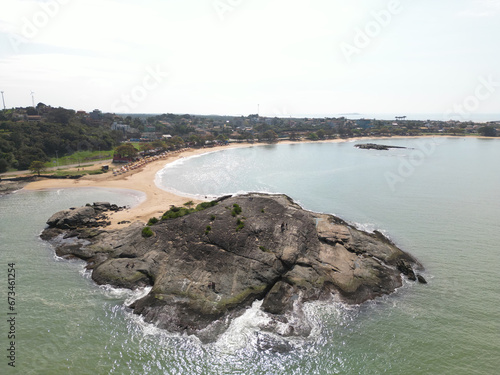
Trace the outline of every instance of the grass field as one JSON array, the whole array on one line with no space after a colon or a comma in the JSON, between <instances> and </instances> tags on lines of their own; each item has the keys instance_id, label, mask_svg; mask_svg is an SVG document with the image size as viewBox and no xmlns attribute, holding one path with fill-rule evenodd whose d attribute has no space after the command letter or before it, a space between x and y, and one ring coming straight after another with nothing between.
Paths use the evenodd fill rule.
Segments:
<instances>
[{"instance_id":1,"label":"grass field","mask_svg":"<svg viewBox=\"0 0 500 375\"><path fill-rule=\"evenodd\" d=\"M51 161L46 163L46 167L51 167L68 165L77 164L83 164L91 162L99 162L97 161L112 159L114 151L112 150L108 150L104 151L103 150L99 151L80 151L68 156L61 157L57 159L52 157Z\"/></svg>"}]
</instances>

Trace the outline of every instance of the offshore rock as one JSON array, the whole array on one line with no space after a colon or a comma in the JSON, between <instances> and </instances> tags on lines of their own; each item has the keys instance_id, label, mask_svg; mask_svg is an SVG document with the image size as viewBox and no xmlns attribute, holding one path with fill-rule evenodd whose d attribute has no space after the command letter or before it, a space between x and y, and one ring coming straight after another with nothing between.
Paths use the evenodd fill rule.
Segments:
<instances>
[{"instance_id":1,"label":"offshore rock","mask_svg":"<svg viewBox=\"0 0 500 375\"><path fill-rule=\"evenodd\" d=\"M417 275L417 280L420 282L418 283L427 284L427 282L425 278L421 275L419 275L421 274Z\"/></svg>"},{"instance_id":2,"label":"offshore rock","mask_svg":"<svg viewBox=\"0 0 500 375\"><path fill-rule=\"evenodd\" d=\"M146 238L142 236L143 224L135 223L122 229L110 230L88 227L89 217L101 205L60 212L52 216L42 237L54 243L59 254L78 257L87 260L94 282L132 289L150 285L152 289L147 296L135 302L130 308L146 320L171 331L195 334L207 341L212 340L228 326L231 317L239 315L256 300L262 300L261 309L271 317L270 323L262 329L278 331L284 336L307 336L311 330L303 318L302 304L307 301L332 299L332 295L346 303L357 304L392 292L402 285L401 273L408 275L421 266L415 258L404 252L379 232L371 233L363 232L334 216L306 211L284 195L249 194L221 198L216 205L175 219L163 220L151 226L154 235Z\"/></svg>"},{"instance_id":3,"label":"offshore rock","mask_svg":"<svg viewBox=\"0 0 500 375\"><path fill-rule=\"evenodd\" d=\"M394 146L384 145L371 143L368 143L364 144L358 144L354 146L361 149L368 149L381 150L400 149L404 149L407 147L398 146Z\"/></svg>"}]
</instances>

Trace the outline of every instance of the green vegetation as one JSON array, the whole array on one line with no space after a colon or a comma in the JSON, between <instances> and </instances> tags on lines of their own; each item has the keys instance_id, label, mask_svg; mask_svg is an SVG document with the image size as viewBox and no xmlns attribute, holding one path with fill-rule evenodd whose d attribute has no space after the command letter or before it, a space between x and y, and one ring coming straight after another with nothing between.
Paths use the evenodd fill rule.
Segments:
<instances>
[{"instance_id":1,"label":"green vegetation","mask_svg":"<svg viewBox=\"0 0 500 375\"><path fill-rule=\"evenodd\" d=\"M211 201L209 202L203 202L197 205L196 207L196 211L201 211L206 209L210 207L212 207L218 204L216 201Z\"/></svg>"},{"instance_id":2,"label":"green vegetation","mask_svg":"<svg viewBox=\"0 0 500 375\"><path fill-rule=\"evenodd\" d=\"M172 206L171 209L164 213L161 219L161 220L165 220L172 219L184 216L196 211L196 210L191 208L191 209L183 207Z\"/></svg>"},{"instance_id":3,"label":"green vegetation","mask_svg":"<svg viewBox=\"0 0 500 375\"><path fill-rule=\"evenodd\" d=\"M4 159L0 159L0 173L4 173L8 171L9 167L9 163Z\"/></svg>"},{"instance_id":4,"label":"green vegetation","mask_svg":"<svg viewBox=\"0 0 500 375\"><path fill-rule=\"evenodd\" d=\"M148 238L154 235L154 233L149 226L145 226L142 231L142 235L144 238Z\"/></svg>"},{"instance_id":5,"label":"green vegetation","mask_svg":"<svg viewBox=\"0 0 500 375\"><path fill-rule=\"evenodd\" d=\"M235 217L240 214L241 214L242 210L240 206L239 205L235 203L234 205L233 203L233 208L231 213L233 217Z\"/></svg>"},{"instance_id":6,"label":"green vegetation","mask_svg":"<svg viewBox=\"0 0 500 375\"><path fill-rule=\"evenodd\" d=\"M312 132L307 135L307 139L315 141L319 139L319 138L316 132Z\"/></svg>"},{"instance_id":7,"label":"green vegetation","mask_svg":"<svg viewBox=\"0 0 500 375\"><path fill-rule=\"evenodd\" d=\"M72 165L91 162L96 162L98 161L112 159L113 155L113 150L86 150L84 151L78 151L70 155L59 157L51 157L49 164L46 164L47 167L63 166L68 165ZM86 164L81 166L87 166Z\"/></svg>"},{"instance_id":8,"label":"green vegetation","mask_svg":"<svg viewBox=\"0 0 500 375\"><path fill-rule=\"evenodd\" d=\"M191 208L172 206L168 211L164 213L161 219L162 220L174 219L175 218L184 216L190 214L194 212L202 211L217 204L217 202L213 201L209 202L204 202L197 205L196 208Z\"/></svg>"},{"instance_id":9,"label":"green vegetation","mask_svg":"<svg viewBox=\"0 0 500 375\"><path fill-rule=\"evenodd\" d=\"M141 149L141 145L144 143L138 142L129 142L129 144L131 144L134 148L138 150Z\"/></svg>"},{"instance_id":10,"label":"green vegetation","mask_svg":"<svg viewBox=\"0 0 500 375\"><path fill-rule=\"evenodd\" d=\"M210 219L211 221L215 221L216 217L215 215L211 215Z\"/></svg>"},{"instance_id":11,"label":"green vegetation","mask_svg":"<svg viewBox=\"0 0 500 375\"><path fill-rule=\"evenodd\" d=\"M205 235L208 235L212 229L213 228L209 225L210 226L207 226L205 231Z\"/></svg>"},{"instance_id":12,"label":"green vegetation","mask_svg":"<svg viewBox=\"0 0 500 375\"><path fill-rule=\"evenodd\" d=\"M184 202L184 206L188 207L192 207L194 204L195 203L191 200L189 201L185 203Z\"/></svg>"},{"instance_id":13,"label":"green vegetation","mask_svg":"<svg viewBox=\"0 0 500 375\"><path fill-rule=\"evenodd\" d=\"M132 158L137 156L138 150L130 143L126 143L119 146L115 149L115 153L120 155L121 157L128 158Z\"/></svg>"},{"instance_id":14,"label":"green vegetation","mask_svg":"<svg viewBox=\"0 0 500 375\"><path fill-rule=\"evenodd\" d=\"M270 250L263 246L259 246L259 249L264 252L268 253L272 253L271 252Z\"/></svg>"},{"instance_id":15,"label":"green vegetation","mask_svg":"<svg viewBox=\"0 0 500 375\"><path fill-rule=\"evenodd\" d=\"M237 232L243 229L245 225L244 221L239 218L238 218L236 223L237 225L236 230Z\"/></svg>"},{"instance_id":16,"label":"green vegetation","mask_svg":"<svg viewBox=\"0 0 500 375\"><path fill-rule=\"evenodd\" d=\"M262 134L259 134L259 141L276 142L278 141L278 134L274 131L269 129L269 130L264 131Z\"/></svg>"},{"instance_id":17,"label":"green vegetation","mask_svg":"<svg viewBox=\"0 0 500 375\"><path fill-rule=\"evenodd\" d=\"M14 110L0 111L0 160L4 160L0 163L0 170L6 170L13 169L24 170L28 169L33 161L50 162L57 160L57 165L67 162L64 158L79 152L86 152L99 154L105 152L99 150L111 150L120 143L123 133L111 130L112 117L96 123L89 122L82 116L78 116L75 111L62 108L52 108L39 103L36 110L32 108L22 108ZM36 121L28 121L28 117L33 111L41 115L40 120ZM85 161L84 157L77 156L72 162L77 163Z\"/></svg>"},{"instance_id":18,"label":"green vegetation","mask_svg":"<svg viewBox=\"0 0 500 375\"><path fill-rule=\"evenodd\" d=\"M29 169L34 173L40 176L41 172L45 170L45 167L44 162L38 161L35 161L31 162Z\"/></svg>"},{"instance_id":19,"label":"green vegetation","mask_svg":"<svg viewBox=\"0 0 500 375\"><path fill-rule=\"evenodd\" d=\"M158 221L159 223L159 219L155 217L151 217L153 218L150 218L147 224L149 226L151 226L157 223Z\"/></svg>"},{"instance_id":20,"label":"green vegetation","mask_svg":"<svg viewBox=\"0 0 500 375\"><path fill-rule=\"evenodd\" d=\"M491 126L485 126L478 129L478 133L483 136L488 137L495 137L497 134L496 129Z\"/></svg>"}]
</instances>

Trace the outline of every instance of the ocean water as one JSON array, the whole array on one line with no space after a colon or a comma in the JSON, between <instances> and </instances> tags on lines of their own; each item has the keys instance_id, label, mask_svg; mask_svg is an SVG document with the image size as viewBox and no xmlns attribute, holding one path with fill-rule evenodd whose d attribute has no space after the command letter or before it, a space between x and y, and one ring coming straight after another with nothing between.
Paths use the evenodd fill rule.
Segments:
<instances>
[{"instance_id":1,"label":"ocean water","mask_svg":"<svg viewBox=\"0 0 500 375\"><path fill-rule=\"evenodd\" d=\"M348 119L358 119L363 118L367 119L390 120L395 120L396 117L402 116L406 116L406 120L428 121L426 120L435 121L447 121L451 120L455 121L466 122L471 121L479 123L483 123L495 121L500 121L500 113L478 113L472 112L459 114L452 112L450 107L450 112L438 113L370 113L340 114L335 116L340 117L344 117ZM330 117L329 115L324 117Z\"/></svg>"},{"instance_id":2,"label":"ocean water","mask_svg":"<svg viewBox=\"0 0 500 375\"><path fill-rule=\"evenodd\" d=\"M368 230L378 229L390 236L400 247L414 255L424 264L428 285L407 283L395 293L358 306L346 306L337 302L307 304L307 315L315 328L309 338L291 340L267 335L257 328L268 319L261 313L257 302L232 324L228 331L213 344L201 344L196 338L172 334L145 323L126 308L126 304L143 293L96 286L85 271L83 262L55 258L53 249L38 238L46 220L55 211L89 202L107 200L122 205L136 204L142 198L130 192L95 189L73 189L24 192L0 197L0 251L3 285L0 289L0 343L3 353L7 353L7 263L16 262L16 368L10 368L5 354L0 357L0 373L29 374L404 374L497 374L500 367L500 249L500 199L500 139L423 138L419 139L388 139L378 143L410 147L385 151L355 149L355 142L260 146L211 153L170 164L157 175L157 184L166 189L194 196L214 196L233 192L260 191L288 194L307 209L335 214Z\"/></svg>"}]
</instances>

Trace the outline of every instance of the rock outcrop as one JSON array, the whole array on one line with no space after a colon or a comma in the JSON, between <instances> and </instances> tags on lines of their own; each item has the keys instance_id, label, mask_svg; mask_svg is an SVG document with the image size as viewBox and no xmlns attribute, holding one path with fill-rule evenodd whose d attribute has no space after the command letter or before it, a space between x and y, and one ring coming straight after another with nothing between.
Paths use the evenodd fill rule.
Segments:
<instances>
[{"instance_id":1,"label":"rock outcrop","mask_svg":"<svg viewBox=\"0 0 500 375\"><path fill-rule=\"evenodd\" d=\"M125 208L106 202L97 202L92 205L88 204L86 206L77 208L72 208L55 213L47 222L50 228L67 229L73 229L85 227L94 227L94 228L106 226L110 224L105 213L109 211L119 211Z\"/></svg>"},{"instance_id":2,"label":"rock outcrop","mask_svg":"<svg viewBox=\"0 0 500 375\"><path fill-rule=\"evenodd\" d=\"M256 300L263 300L261 308L273 318L267 329L272 329L282 323L289 323L287 329L279 332L286 335L307 335L310 330L301 320L303 302L328 299L334 296L345 302L355 304L392 292L402 284L401 274L422 266L416 259L401 250L379 232L369 233L361 231L334 216L306 211L284 195L249 194L222 198L213 206L178 218L163 220L150 226L152 233L149 237L143 236L144 225L135 223L123 229L109 230L93 227L92 210L97 211L94 206L57 213L48 220L49 227L43 232L42 238L53 241L60 256L77 256L87 261L95 282L124 288L153 287L148 295L134 303L131 308L146 320L171 331L193 333L210 341L227 326L230 317L236 316Z\"/></svg>"},{"instance_id":3,"label":"rock outcrop","mask_svg":"<svg viewBox=\"0 0 500 375\"><path fill-rule=\"evenodd\" d=\"M362 149L369 149L380 150L399 149L406 149L406 147L398 146L392 146L377 144L371 143L367 143L365 144L356 144L355 147Z\"/></svg>"},{"instance_id":4,"label":"rock outcrop","mask_svg":"<svg viewBox=\"0 0 500 375\"><path fill-rule=\"evenodd\" d=\"M20 190L29 183L35 181L37 177L29 176L31 177L26 177L10 178L6 179L4 178L0 178L0 196L9 194Z\"/></svg>"}]
</instances>

